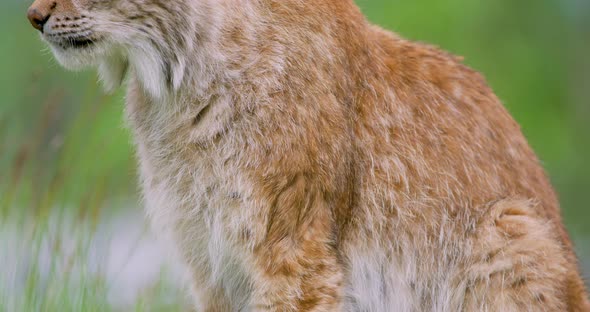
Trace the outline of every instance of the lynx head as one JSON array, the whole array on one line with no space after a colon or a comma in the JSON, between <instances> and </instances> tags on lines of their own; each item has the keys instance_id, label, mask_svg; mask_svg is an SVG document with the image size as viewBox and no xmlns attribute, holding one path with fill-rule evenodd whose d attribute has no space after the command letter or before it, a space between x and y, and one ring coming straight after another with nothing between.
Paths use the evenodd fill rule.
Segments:
<instances>
[{"instance_id":1,"label":"lynx head","mask_svg":"<svg viewBox=\"0 0 590 312\"><path fill-rule=\"evenodd\" d=\"M136 77L146 91L154 97L160 97L170 90L179 89L184 79L189 54L194 52L200 41L208 35L203 26L215 22L209 0L36 0L28 10L28 18L32 25L41 32L42 39L47 42L60 64L69 69L79 69L93 66L98 67L100 76L107 90L112 90L120 85L128 69L135 71Z\"/></svg>"}]
</instances>

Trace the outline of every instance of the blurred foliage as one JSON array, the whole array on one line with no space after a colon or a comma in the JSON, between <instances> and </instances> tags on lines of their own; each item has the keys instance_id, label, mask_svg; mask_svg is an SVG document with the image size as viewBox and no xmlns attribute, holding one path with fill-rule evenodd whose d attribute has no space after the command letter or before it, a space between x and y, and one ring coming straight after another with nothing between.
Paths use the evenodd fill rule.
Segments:
<instances>
[{"instance_id":1,"label":"blurred foliage","mask_svg":"<svg viewBox=\"0 0 590 312\"><path fill-rule=\"evenodd\" d=\"M560 195L566 224L572 233L586 262L590 260L590 211L587 207L586 196L590 187L590 15L590 0L503 0L483 1L461 0L357 0L359 4L373 22L411 39L432 43L464 57L467 64L482 72L518 122L547 169ZM54 207L75 207L74 212L82 216L100 214L103 209L121 209L120 200L136 200L135 166L130 136L124 125L124 90L112 95L105 95L99 90L95 72L70 73L59 67L25 18L26 8L32 0L3 0L0 4L0 196L0 219L14 214L25 220L31 216L44 216L54 213Z\"/></svg>"}]
</instances>

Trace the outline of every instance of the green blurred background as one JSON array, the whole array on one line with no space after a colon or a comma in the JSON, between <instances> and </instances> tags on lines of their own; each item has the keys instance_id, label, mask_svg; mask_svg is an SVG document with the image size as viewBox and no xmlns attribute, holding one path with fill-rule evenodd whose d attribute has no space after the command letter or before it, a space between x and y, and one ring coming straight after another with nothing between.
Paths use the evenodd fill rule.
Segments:
<instances>
[{"instance_id":1,"label":"green blurred background","mask_svg":"<svg viewBox=\"0 0 590 312\"><path fill-rule=\"evenodd\" d=\"M530 143L539 155L560 195L565 222L574 240L585 271L590 274L590 211L587 204L590 191L590 2L586 0L388 0L357 0L371 21L412 39L431 43L464 57L466 63L484 74L493 88L522 127ZM26 9L32 0L1 0L0 5L0 201L0 227L15 227L14 234L26 241L44 235L54 219L94 229L104 216L127 210L141 211L137 192L135 166L129 133L125 128L122 114L124 91L108 96L100 92L94 72L70 73L59 67L25 18ZM29 310L51 310L46 289L39 290L35 283L46 279L30 272L35 267L29 265L22 276L13 277L15 284L20 277L27 288L25 301L38 298L39 304L31 306ZM0 242L12 236L0 231ZM83 282L76 291L89 286Z\"/></svg>"}]
</instances>

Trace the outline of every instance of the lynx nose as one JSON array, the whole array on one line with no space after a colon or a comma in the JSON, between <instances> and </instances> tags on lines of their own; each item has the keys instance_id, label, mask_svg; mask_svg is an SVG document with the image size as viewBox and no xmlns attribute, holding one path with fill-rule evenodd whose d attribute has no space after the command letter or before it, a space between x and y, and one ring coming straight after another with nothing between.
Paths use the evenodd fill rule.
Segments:
<instances>
[{"instance_id":1,"label":"lynx nose","mask_svg":"<svg viewBox=\"0 0 590 312\"><path fill-rule=\"evenodd\" d=\"M33 27L42 32L43 32L43 28L45 24L51 16L52 13L56 6L56 2L52 1L43 1L37 0L28 10L27 17Z\"/></svg>"}]
</instances>

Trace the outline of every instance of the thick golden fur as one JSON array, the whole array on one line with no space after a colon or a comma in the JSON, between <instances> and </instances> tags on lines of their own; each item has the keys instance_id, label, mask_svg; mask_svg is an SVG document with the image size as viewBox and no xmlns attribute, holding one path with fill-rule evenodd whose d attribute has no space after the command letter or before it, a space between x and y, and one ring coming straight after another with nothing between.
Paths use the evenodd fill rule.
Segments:
<instances>
[{"instance_id":1,"label":"thick golden fur","mask_svg":"<svg viewBox=\"0 0 590 312\"><path fill-rule=\"evenodd\" d=\"M128 75L127 117L135 135L146 207L156 229L171 240L187 268L193 296L200 311L590 311L588 300L569 238L560 219L558 202L546 176L516 124L479 74L461 64L460 59L429 46L411 42L367 23L352 0L60 0L37 0L32 8L52 11L43 33L59 60L67 67L97 66L106 86L113 89ZM67 44L80 37L93 39L94 44L75 48Z\"/></svg>"}]
</instances>

